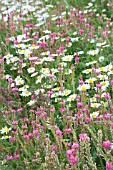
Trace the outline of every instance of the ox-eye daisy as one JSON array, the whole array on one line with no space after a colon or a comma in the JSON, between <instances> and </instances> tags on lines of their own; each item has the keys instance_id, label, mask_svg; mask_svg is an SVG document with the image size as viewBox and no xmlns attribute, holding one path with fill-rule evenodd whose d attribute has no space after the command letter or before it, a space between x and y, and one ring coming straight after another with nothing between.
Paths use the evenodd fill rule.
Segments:
<instances>
[{"instance_id":1,"label":"ox-eye daisy","mask_svg":"<svg viewBox=\"0 0 113 170\"><path fill-rule=\"evenodd\" d=\"M42 78L45 76L41 75L37 77L36 84L41 83L42 79Z\"/></svg>"},{"instance_id":2,"label":"ox-eye daisy","mask_svg":"<svg viewBox=\"0 0 113 170\"><path fill-rule=\"evenodd\" d=\"M1 134L7 133L6 134L12 129L10 128L9 128L6 126L0 130L1 132Z\"/></svg>"},{"instance_id":3,"label":"ox-eye daisy","mask_svg":"<svg viewBox=\"0 0 113 170\"><path fill-rule=\"evenodd\" d=\"M99 113L99 111L95 112L94 112L90 114L90 116L92 119L98 117Z\"/></svg>"},{"instance_id":4,"label":"ox-eye daisy","mask_svg":"<svg viewBox=\"0 0 113 170\"><path fill-rule=\"evenodd\" d=\"M83 71L81 72L87 74L88 74L93 70L91 69L87 69Z\"/></svg>"},{"instance_id":5,"label":"ox-eye daisy","mask_svg":"<svg viewBox=\"0 0 113 170\"><path fill-rule=\"evenodd\" d=\"M27 69L28 73L32 73L35 72L35 68L33 67L31 67Z\"/></svg>"},{"instance_id":6,"label":"ox-eye daisy","mask_svg":"<svg viewBox=\"0 0 113 170\"><path fill-rule=\"evenodd\" d=\"M99 53L99 49L95 49L97 50L91 50L86 53L93 56L98 54Z\"/></svg>"},{"instance_id":7,"label":"ox-eye daisy","mask_svg":"<svg viewBox=\"0 0 113 170\"><path fill-rule=\"evenodd\" d=\"M108 80L108 76L106 75L101 75L97 76L100 80Z\"/></svg>"},{"instance_id":8,"label":"ox-eye daisy","mask_svg":"<svg viewBox=\"0 0 113 170\"><path fill-rule=\"evenodd\" d=\"M63 62L61 62L60 65L62 67L66 67L67 65L67 63Z\"/></svg>"},{"instance_id":9,"label":"ox-eye daisy","mask_svg":"<svg viewBox=\"0 0 113 170\"><path fill-rule=\"evenodd\" d=\"M113 66L110 62L110 64L106 66L107 71L111 71L111 70L113 67Z\"/></svg>"},{"instance_id":10,"label":"ox-eye daisy","mask_svg":"<svg viewBox=\"0 0 113 170\"><path fill-rule=\"evenodd\" d=\"M28 91L26 90L30 87L27 85L24 86L20 88L19 87L19 91Z\"/></svg>"},{"instance_id":11,"label":"ox-eye daisy","mask_svg":"<svg viewBox=\"0 0 113 170\"><path fill-rule=\"evenodd\" d=\"M97 61L93 61L86 63L86 67L87 66L97 63Z\"/></svg>"},{"instance_id":12,"label":"ox-eye daisy","mask_svg":"<svg viewBox=\"0 0 113 170\"><path fill-rule=\"evenodd\" d=\"M37 100L30 100L27 104L30 106L34 105L36 101Z\"/></svg>"},{"instance_id":13,"label":"ox-eye daisy","mask_svg":"<svg viewBox=\"0 0 113 170\"><path fill-rule=\"evenodd\" d=\"M58 72L58 70L54 68L51 69L52 74L54 74Z\"/></svg>"},{"instance_id":14,"label":"ox-eye daisy","mask_svg":"<svg viewBox=\"0 0 113 170\"><path fill-rule=\"evenodd\" d=\"M28 91L24 91L19 95L26 97L30 96L31 94L32 93Z\"/></svg>"},{"instance_id":15,"label":"ox-eye daisy","mask_svg":"<svg viewBox=\"0 0 113 170\"><path fill-rule=\"evenodd\" d=\"M90 102L96 102L96 98L95 97L91 97L93 98L90 98Z\"/></svg>"},{"instance_id":16,"label":"ox-eye daisy","mask_svg":"<svg viewBox=\"0 0 113 170\"><path fill-rule=\"evenodd\" d=\"M75 100L77 95L75 94L70 95L67 99L67 101L71 101L70 102Z\"/></svg>"},{"instance_id":17,"label":"ox-eye daisy","mask_svg":"<svg viewBox=\"0 0 113 170\"><path fill-rule=\"evenodd\" d=\"M63 94L65 95L63 96L68 96L71 92L71 90L64 90Z\"/></svg>"},{"instance_id":18,"label":"ox-eye daisy","mask_svg":"<svg viewBox=\"0 0 113 170\"><path fill-rule=\"evenodd\" d=\"M57 93L53 93L51 96L51 98L54 98L59 96L59 93L55 92Z\"/></svg>"},{"instance_id":19,"label":"ox-eye daisy","mask_svg":"<svg viewBox=\"0 0 113 170\"><path fill-rule=\"evenodd\" d=\"M72 45L72 43L70 41L67 45L67 47L71 47Z\"/></svg>"},{"instance_id":20,"label":"ox-eye daisy","mask_svg":"<svg viewBox=\"0 0 113 170\"><path fill-rule=\"evenodd\" d=\"M100 108L98 107L102 104L98 103L91 103L91 107L94 108Z\"/></svg>"},{"instance_id":21,"label":"ox-eye daisy","mask_svg":"<svg viewBox=\"0 0 113 170\"><path fill-rule=\"evenodd\" d=\"M31 77L35 77L38 73L39 72L34 72L36 73L31 74Z\"/></svg>"},{"instance_id":22,"label":"ox-eye daisy","mask_svg":"<svg viewBox=\"0 0 113 170\"><path fill-rule=\"evenodd\" d=\"M39 59L34 63L37 65L42 64L44 61L44 59Z\"/></svg>"},{"instance_id":23,"label":"ox-eye daisy","mask_svg":"<svg viewBox=\"0 0 113 170\"><path fill-rule=\"evenodd\" d=\"M16 85L18 86L24 84L24 80L20 79L21 80L16 81Z\"/></svg>"},{"instance_id":24,"label":"ox-eye daisy","mask_svg":"<svg viewBox=\"0 0 113 170\"><path fill-rule=\"evenodd\" d=\"M46 61L50 62L55 60L54 59L50 57L44 57L44 61L48 62Z\"/></svg>"},{"instance_id":25,"label":"ox-eye daisy","mask_svg":"<svg viewBox=\"0 0 113 170\"><path fill-rule=\"evenodd\" d=\"M85 81L85 82L91 84L95 81L96 81L96 78L92 77L94 78L90 78L86 80Z\"/></svg>"},{"instance_id":26,"label":"ox-eye daisy","mask_svg":"<svg viewBox=\"0 0 113 170\"><path fill-rule=\"evenodd\" d=\"M108 76L109 75L113 74L113 68L112 70L108 72Z\"/></svg>"},{"instance_id":27,"label":"ox-eye daisy","mask_svg":"<svg viewBox=\"0 0 113 170\"><path fill-rule=\"evenodd\" d=\"M0 138L2 140L3 139L7 139L11 136L2 136L2 138Z\"/></svg>"},{"instance_id":28,"label":"ox-eye daisy","mask_svg":"<svg viewBox=\"0 0 113 170\"><path fill-rule=\"evenodd\" d=\"M100 66L99 71L103 72L107 72L107 68L105 67L101 67Z\"/></svg>"},{"instance_id":29,"label":"ox-eye daisy","mask_svg":"<svg viewBox=\"0 0 113 170\"><path fill-rule=\"evenodd\" d=\"M79 85L79 87L77 89L80 91L87 91L85 90L90 89L90 85L88 84L82 84L84 85Z\"/></svg>"},{"instance_id":30,"label":"ox-eye daisy","mask_svg":"<svg viewBox=\"0 0 113 170\"><path fill-rule=\"evenodd\" d=\"M23 79L19 76L17 76L15 80L16 81L22 80Z\"/></svg>"},{"instance_id":31,"label":"ox-eye daisy","mask_svg":"<svg viewBox=\"0 0 113 170\"><path fill-rule=\"evenodd\" d=\"M104 89L108 87L109 85L109 81L102 81L100 84L102 85L102 89Z\"/></svg>"},{"instance_id":32,"label":"ox-eye daisy","mask_svg":"<svg viewBox=\"0 0 113 170\"><path fill-rule=\"evenodd\" d=\"M73 57L73 55L69 55L62 57L62 61L72 61Z\"/></svg>"},{"instance_id":33,"label":"ox-eye daisy","mask_svg":"<svg viewBox=\"0 0 113 170\"><path fill-rule=\"evenodd\" d=\"M57 88L52 89L52 91L59 91L60 87L55 87Z\"/></svg>"}]
</instances>

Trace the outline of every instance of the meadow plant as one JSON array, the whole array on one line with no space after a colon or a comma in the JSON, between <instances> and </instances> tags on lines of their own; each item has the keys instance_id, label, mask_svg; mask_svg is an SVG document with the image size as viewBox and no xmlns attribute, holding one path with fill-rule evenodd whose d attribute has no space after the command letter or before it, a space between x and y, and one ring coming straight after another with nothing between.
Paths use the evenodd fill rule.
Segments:
<instances>
[{"instance_id":1,"label":"meadow plant","mask_svg":"<svg viewBox=\"0 0 113 170\"><path fill-rule=\"evenodd\" d=\"M0 118L1 116L0 125L0 170L8 169L27 170L37 169L42 170L113 170L113 79L113 51L112 47L113 43L113 18L112 14L113 8L113 2L101 0L83 1L62 1L54 2L33 0L25 1L3 0L0 4Z\"/></svg>"}]
</instances>

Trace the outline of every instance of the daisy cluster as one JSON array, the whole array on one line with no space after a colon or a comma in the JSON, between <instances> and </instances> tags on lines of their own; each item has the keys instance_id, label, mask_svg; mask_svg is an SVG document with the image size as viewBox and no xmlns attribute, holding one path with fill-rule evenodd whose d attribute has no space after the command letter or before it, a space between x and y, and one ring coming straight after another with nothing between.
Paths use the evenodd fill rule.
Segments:
<instances>
[{"instance_id":1,"label":"daisy cluster","mask_svg":"<svg viewBox=\"0 0 113 170\"><path fill-rule=\"evenodd\" d=\"M113 170L113 164L112 144L113 126L112 116L113 106L113 71L112 42L113 24L110 13L112 9L112 4L103 1L101 12L97 6L97 2L93 1L87 4L83 9L76 6L67 4L63 5L58 1L56 7L47 1L30 0L28 1L3 0L0 4L1 5L0 12L0 35L1 46L0 53L0 68L3 75L3 82L7 88L8 94L3 95L6 101L1 110L2 114L3 126L0 131L0 138L3 144L7 148L5 154L3 154L4 160L2 163L5 167L11 164L12 168L21 168L22 162L22 168L37 169L64 169L68 170L81 169L82 166L85 169L91 168L96 170L101 161L101 166L105 168L105 161L107 170ZM18 163L15 165L15 158ZM101 160L99 163L98 158Z\"/></svg>"}]
</instances>

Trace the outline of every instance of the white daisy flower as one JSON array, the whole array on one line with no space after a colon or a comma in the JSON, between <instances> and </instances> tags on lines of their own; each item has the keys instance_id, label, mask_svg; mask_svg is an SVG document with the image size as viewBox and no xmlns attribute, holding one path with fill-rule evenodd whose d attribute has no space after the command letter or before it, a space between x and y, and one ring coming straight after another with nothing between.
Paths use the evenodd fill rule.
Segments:
<instances>
[{"instance_id":1,"label":"white daisy flower","mask_svg":"<svg viewBox=\"0 0 113 170\"><path fill-rule=\"evenodd\" d=\"M5 75L5 79L7 79L11 76L8 74L7 74Z\"/></svg>"},{"instance_id":2,"label":"white daisy flower","mask_svg":"<svg viewBox=\"0 0 113 170\"><path fill-rule=\"evenodd\" d=\"M99 111L95 112L94 112L90 114L90 116L92 119L98 117L99 115Z\"/></svg>"},{"instance_id":3,"label":"white daisy flower","mask_svg":"<svg viewBox=\"0 0 113 170\"><path fill-rule=\"evenodd\" d=\"M10 60L11 63L13 63L17 61L18 61L18 57L12 57Z\"/></svg>"},{"instance_id":4,"label":"white daisy flower","mask_svg":"<svg viewBox=\"0 0 113 170\"><path fill-rule=\"evenodd\" d=\"M1 140L5 139L9 139L11 137L9 136L2 136L2 138L0 138Z\"/></svg>"},{"instance_id":5,"label":"white daisy flower","mask_svg":"<svg viewBox=\"0 0 113 170\"><path fill-rule=\"evenodd\" d=\"M36 101L37 100L30 100L27 104L30 106L34 105Z\"/></svg>"},{"instance_id":6,"label":"white daisy flower","mask_svg":"<svg viewBox=\"0 0 113 170\"><path fill-rule=\"evenodd\" d=\"M111 71L111 70L113 67L113 66L110 62L110 64L106 66L107 71Z\"/></svg>"},{"instance_id":7,"label":"white daisy flower","mask_svg":"<svg viewBox=\"0 0 113 170\"><path fill-rule=\"evenodd\" d=\"M71 47L72 45L72 43L70 41L67 45L67 47Z\"/></svg>"},{"instance_id":8,"label":"white daisy flower","mask_svg":"<svg viewBox=\"0 0 113 170\"><path fill-rule=\"evenodd\" d=\"M90 43L94 43L95 41L95 39L91 39L90 42Z\"/></svg>"},{"instance_id":9,"label":"white daisy flower","mask_svg":"<svg viewBox=\"0 0 113 170\"><path fill-rule=\"evenodd\" d=\"M47 52L43 52L40 54L44 56L45 55L49 55L50 53L50 51L45 51Z\"/></svg>"},{"instance_id":10,"label":"white daisy flower","mask_svg":"<svg viewBox=\"0 0 113 170\"><path fill-rule=\"evenodd\" d=\"M27 85L24 86L20 88L19 87L19 91L28 91L26 90L30 87Z\"/></svg>"},{"instance_id":11,"label":"white daisy flower","mask_svg":"<svg viewBox=\"0 0 113 170\"><path fill-rule=\"evenodd\" d=\"M91 69L87 69L83 71L81 72L87 74L88 74L93 70Z\"/></svg>"},{"instance_id":12,"label":"white daisy flower","mask_svg":"<svg viewBox=\"0 0 113 170\"><path fill-rule=\"evenodd\" d=\"M66 67L67 65L67 63L63 62L61 62L60 65L62 67Z\"/></svg>"},{"instance_id":13,"label":"white daisy flower","mask_svg":"<svg viewBox=\"0 0 113 170\"><path fill-rule=\"evenodd\" d=\"M26 67L26 63L22 63L22 68Z\"/></svg>"},{"instance_id":14,"label":"white daisy flower","mask_svg":"<svg viewBox=\"0 0 113 170\"><path fill-rule=\"evenodd\" d=\"M53 93L51 96L51 98L54 98L59 96L59 93L55 92L57 93Z\"/></svg>"},{"instance_id":15,"label":"white daisy flower","mask_svg":"<svg viewBox=\"0 0 113 170\"><path fill-rule=\"evenodd\" d=\"M79 55L84 54L84 51L77 51L79 52L75 52L74 55L75 57L75 55Z\"/></svg>"},{"instance_id":16,"label":"white daisy flower","mask_svg":"<svg viewBox=\"0 0 113 170\"><path fill-rule=\"evenodd\" d=\"M34 72L36 73L31 74L31 77L35 77L38 73L39 72Z\"/></svg>"},{"instance_id":17,"label":"white daisy flower","mask_svg":"<svg viewBox=\"0 0 113 170\"><path fill-rule=\"evenodd\" d=\"M35 64L38 65L43 63L44 61L44 59L39 59L39 61L36 61Z\"/></svg>"},{"instance_id":18,"label":"white daisy flower","mask_svg":"<svg viewBox=\"0 0 113 170\"><path fill-rule=\"evenodd\" d=\"M91 50L86 53L93 56L98 54L99 53L99 49L95 49L97 50Z\"/></svg>"},{"instance_id":19,"label":"white daisy flower","mask_svg":"<svg viewBox=\"0 0 113 170\"><path fill-rule=\"evenodd\" d=\"M92 97L91 99L90 97L90 102L96 102L98 100L94 97Z\"/></svg>"},{"instance_id":20,"label":"white daisy flower","mask_svg":"<svg viewBox=\"0 0 113 170\"><path fill-rule=\"evenodd\" d=\"M71 101L69 102L74 101L75 101L77 95L75 94L70 95L67 99L67 101Z\"/></svg>"},{"instance_id":21,"label":"white daisy flower","mask_svg":"<svg viewBox=\"0 0 113 170\"><path fill-rule=\"evenodd\" d=\"M35 72L35 68L33 67L31 67L27 69L28 73L34 73Z\"/></svg>"},{"instance_id":22,"label":"white daisy flower","mask_svg":"<svg viewBox=\"0 0 113 170\"><path fill-rule=\"evenodd\" d=\"M92 61L88 63L86 63L86 67L87 66L97 63L97 61Z\"/></svg>"},{"instance_id":23,"label":"white daisy flower","mask_svg":"<svg viewBox=\"0 0 113 170\"><path fill-rule=\"evenodd\" d=\"M73 57L73 55L69 55L62 57L62 61L72 61Z\"/></svg>"},{"instance_id":24,"label":"white daisy flower","mask_svg":"<svg viewBox=\"0 0 113 170\"><path fill-rule=\"evenodd\" d=\"M107 72L107 68L105 67L101 67L100 66L99 71L103 72Z\"/></svg>"},{"instance_id":25,"label":"white daisy flower","mask_svg":"<svg viewBox=\"0 0 113 170\"><path fill-rule=\"evenodd\" d=\"M97 79L93 77L94 78L90 78L86 80L85 81L85 82L91 84L95 81L97 80Z\"/></svg>"},{"instance_id":26,"label":"white daisy flower","mask_svg":"<svg viewBox=\"0 0 113 170\"><path fill-rule=\"evenodd\" d=\"M51 70L52 74L54 74L60 71L56 70L58 69L53 68Z\"/></svg>"},{"instance_id":27,"label":"white daisy flower","mask_svg":"<svg viewBox=\"0 0 113 170\"><path fill-rule=\"evenodd\" d=\"M112 70L107 73L109 75L113 74L113 70Z\"/></svg>"},{"instance_id":28,"label":"white daisy flower","mask_svg":"<svg viewBox=\"0 0 113 170\"><path fill-rule=\"evenodd\" d=\"M71 38L71 41L74 42L79 40L79 37L75 37L77 38Z\"/></svg>"},{"instance_id":29,"label":"white daisy flower","mask_svg":"<svg viewBox=\"0 0 113 170\"><path fill-rule=\"evenodd\" d=\"M31 92L27 91L21 91L23 92L19 95L26 97L30 96L31 94Z\"/></svg>"},{"instance_id":30,"label":"white daisy flower","mask_svg":"<svg viewBox=\"0 0 113 170\"><path fill-rule=\"evenodd\" d=\"M106 75L101 75L97 76L100 80L108 80L108 76Z\"/></svg>"},{"instance_id":31,"label":"white daisy flower","mask_svg":"<svg viewBox=\"0 0 113 170\"><path fill-rule=\"evenodd\" d=\"M100 108L98 107L102 104L98 103L91 103L91 107L94 108Z\"/></svg>"},{"instance_id":32,"label":"white daisy flower","mask_svg":"<svg viewBox=\"0 0 113 170\"><path fill-rule=\"evenodd\" d=\"M90 85L88 84L82 84L84 85L79 85L79 87L77 89L80 91L87 91L85 90L90 89Z\"/></svg>"},{"instance_id":33,"label":"white daisy flower","mask_svg":"<svg viewBox=\"0 0 113 170\"><path fill-rule=\"evenodd\" d=\"M71 92L71 90L64 90L63 92L64 96L68 96Z\"/></svg>"},{"instance_id":34,"label":"white daisy flower","mask_svg":"<svg viewBox=\"0 0 113 170\"><path fill-rule=\"evenodd\" d=\"M45 76L41 75L37 77L36 84L41 83L42 79L42 78Z\"/></svg>"},{"instance_id":35,"label":"white daisy flower","mask_svg":"<svg viewBox=\"0 0 113 170\"><path fill-rule=\"evenodd\" d=\"M102 89L106 89L109 85L109 81L103 81L99 83L102 85Z\"/></svg>"},{"instance_id":36,"label":"white daisy flower","mask_svg":"<svg viewBox=\"0 0 113 170\"><path fill-rule=\"evenodd\" d=\"M59 91L60 87L55 87L57 88L53 88L52 91Z\"/></svg>"},{"instance_id":37,"label":"white daisy flower","mask_svg":"<svg viewBox=\"0 0 113 170\"><path fill-rule=\"evenodd\" d=\"M1 134L7 133L6 134L12 129L10 128L9 128L6 126L0 130Z\"/></svg>"},{"instance_id":38,"label":"white daisy flower","mask_svg":"<svg viewBox=\"0 0 113 170\"><path fill-rule=\"evenodd\" d=\"M16 85L18 86L24 84L24 80L20 79L21 80L16 81Z\"/></svg>"},{"instance_id":39,"label":"white daisy flower","mask_svg":"<svg viewBox=\"0 0 113 170\"><path fill-rule=\"evenodd\" d=\"M54 61L54 59L50 57L44 57L44 61L49 61L47 62L51 61L49 62Z\"/></svg>"},{"instance_id":40,"label":"white daisy flower","mask_svg":"<svg viewBox=\"0 0 113 170\"><path fill-rule=\"evenodd\" d=\"M100 56L102 57L99 57L99 62L103 62L104 60L104 56Z\"/></svg>"}]
</instances>

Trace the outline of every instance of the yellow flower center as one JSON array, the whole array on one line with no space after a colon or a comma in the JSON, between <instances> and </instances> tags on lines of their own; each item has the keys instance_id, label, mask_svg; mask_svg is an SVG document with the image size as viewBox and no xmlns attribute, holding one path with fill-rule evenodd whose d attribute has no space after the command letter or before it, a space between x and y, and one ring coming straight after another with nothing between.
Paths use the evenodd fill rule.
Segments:
<instances>
[{"instance_id":1,"label":"yellow flower center","mask_svg":"<svg viewBox=\"0 0 113 170\"><path fill-rule=\"evenodd\" d=\"M70 58L68 57L65 59L68 61L70 61Z\"/></svg>"},{"instance_id":2,"label":"yellow flower center","mask_svg":"<svg viewBox=\"0 0 113 170\"><path fill-rule=\"evenodd\" d=\"M105 69L102 67L101 66L100 71L103 71Z\"/></svg>"},{"instance_id":3,"label":"yellow flower center","mask_svg":"<svg viewBox=\"0 0 113 170\"><path fill-rule=\"evenodd\" d=\"M106 86L106 82L102 82L102 86Z\"/></svg>"},{"instance_id":4,"label":"yellow flower center","mask_svg":"<svg viewBox=\"0 0 113 170\"><path fill-rule=\"evenodd\" d=\"M94 50L94 54L98 53L97 52L97 50Z\"/></svg>"},{"instance_id":5,"label":"yellow flower center","mask_svg":"<svg viewBox=\"0 0 113 170\"><path fill-rule=\"evenodd\" d=\"M89 83L93 83L93 80L91 79L88 80Z\"/></svg>"},{"instance_id":6,"label":"yellow flower center","mask_svg":"<svg viewBox=\"0 0 113 170\"><path fill-rule=\"evenodd\" d=\"M23 83L20 81L17 83L20 85Z\"/></svg>"},{"instance_id":7,"label":"yellow flower center","mask_svg":"<svg viewBox=\"0 0 113 170\"><path fill-rule=\"evenodd\" d=\"M88 62L91 64L93 64L93 62Z\"/></svg>"},{"instance_id":8,"label":"yellow flower center","mask_svg":"<svg viewBox=\"0 0 113 170\"><path fill-rule=\"evenodd\" d=\"M84 71L88 72L86 73L89 73L91 71L88 69Z\"/></svg>"},{"instance_id":9,"label":"yellow flower center","mask_svg":"<svg viewBox=\"0 0 113 170\"><path fill-rule=\"evenodd\" d=\"M92 116L94 118L98 117L97 116L96 113L93 113Z\"/></svg>"},{"instance_id":10,"label":"yellow flower center","mask_svg":"<svg viewBox=\"0 0 113 170\"><path fill-rule=\"evenodd\" d=\"M102 80L105 80L105 76L102 76Z\"/></svg>"},{"instance_id":11,"label":"yellow flower center","mask_svg":"<svg viewBox=\"0 0 113 170\"><path fill-rule=\"evenodd\" d=\"M4 133L6 133L10 130L7 128L6 128L4 129Z\"/></svg>"},{"instance_id":12,"label":"yellow flower center","mask_svg":"<svg viewBox=\"0 0 113 170\"><path fill-rule=\"evenodd\" d=\"M16 45L19 47L22 45L20 44Z\"/></svg>"},{"instance_id":13,"label":"yellow flower center","mask_svg":"<svg viewBox=\"0 0 113 170\"><path fill-rule=\"evenodd\" d=\"M84 85L81 89L82 91L86 91L86 87Z\"/></svg>"},{"instance_id":14,"label":"yellow flower center","mask_svg":"<svg viewBox=\"0 0 113 170\"><path fill-rule=\"evenodd\" d=\"M95 103L93 105L95 109L97 106L97 104Z\"/></svg>"},{"instance_id":15,"label":"yellow flower center","mask_svg":"<svg viewBox=\"0 0 113 170\"><path fill-rule=\"evenodd\" d=\"M73 96L69 99L74 100L74 97Z\"/></svg>"},{"instance_id":16,"label":"yellow flower center","mask_svg":"<svg viewBox=\"0 0 113 170\"><path fill-rule=\"evenodd\" d=\"M4 136L4 139L8 139L9 137L8 136Z\"/></svg>"},{"instance_id":17,"label":"yellow flower center","mask_svg":"<svg viewBox=\"0 0 113 170\"><path fill-rule=\"evenodd\" d=\"M71 45L69 42L67 46L70 47Z\"/></svg>"},{"instance_id":18,"label":"yellow flower center","mask_svg":"<svg viewBox=\"0 0 113 170\"><path fill-rule=\"evenodd\" d=\"M93 101L96 99L94 97L90 99Z\"/></svg>"},{"instance_id":19,"label":"yellow flower center","mask_svg":"<svg viewBox=\"0 0 113 170\"><path fill-rule=\"evenodd\" d=\"M59 87L56 87L55 90L58 91L59 89Z\"/></svg>"},{"instance_id":20,"label":"yellow flower center","mask_svg":"<svg viewBox=\"0 0 113 170\"><path fill-rule=\"evenodd\" d=\"M65 95L68 95L69 94L67 90L65 93Z\"/></svg>"}]
</instances>

